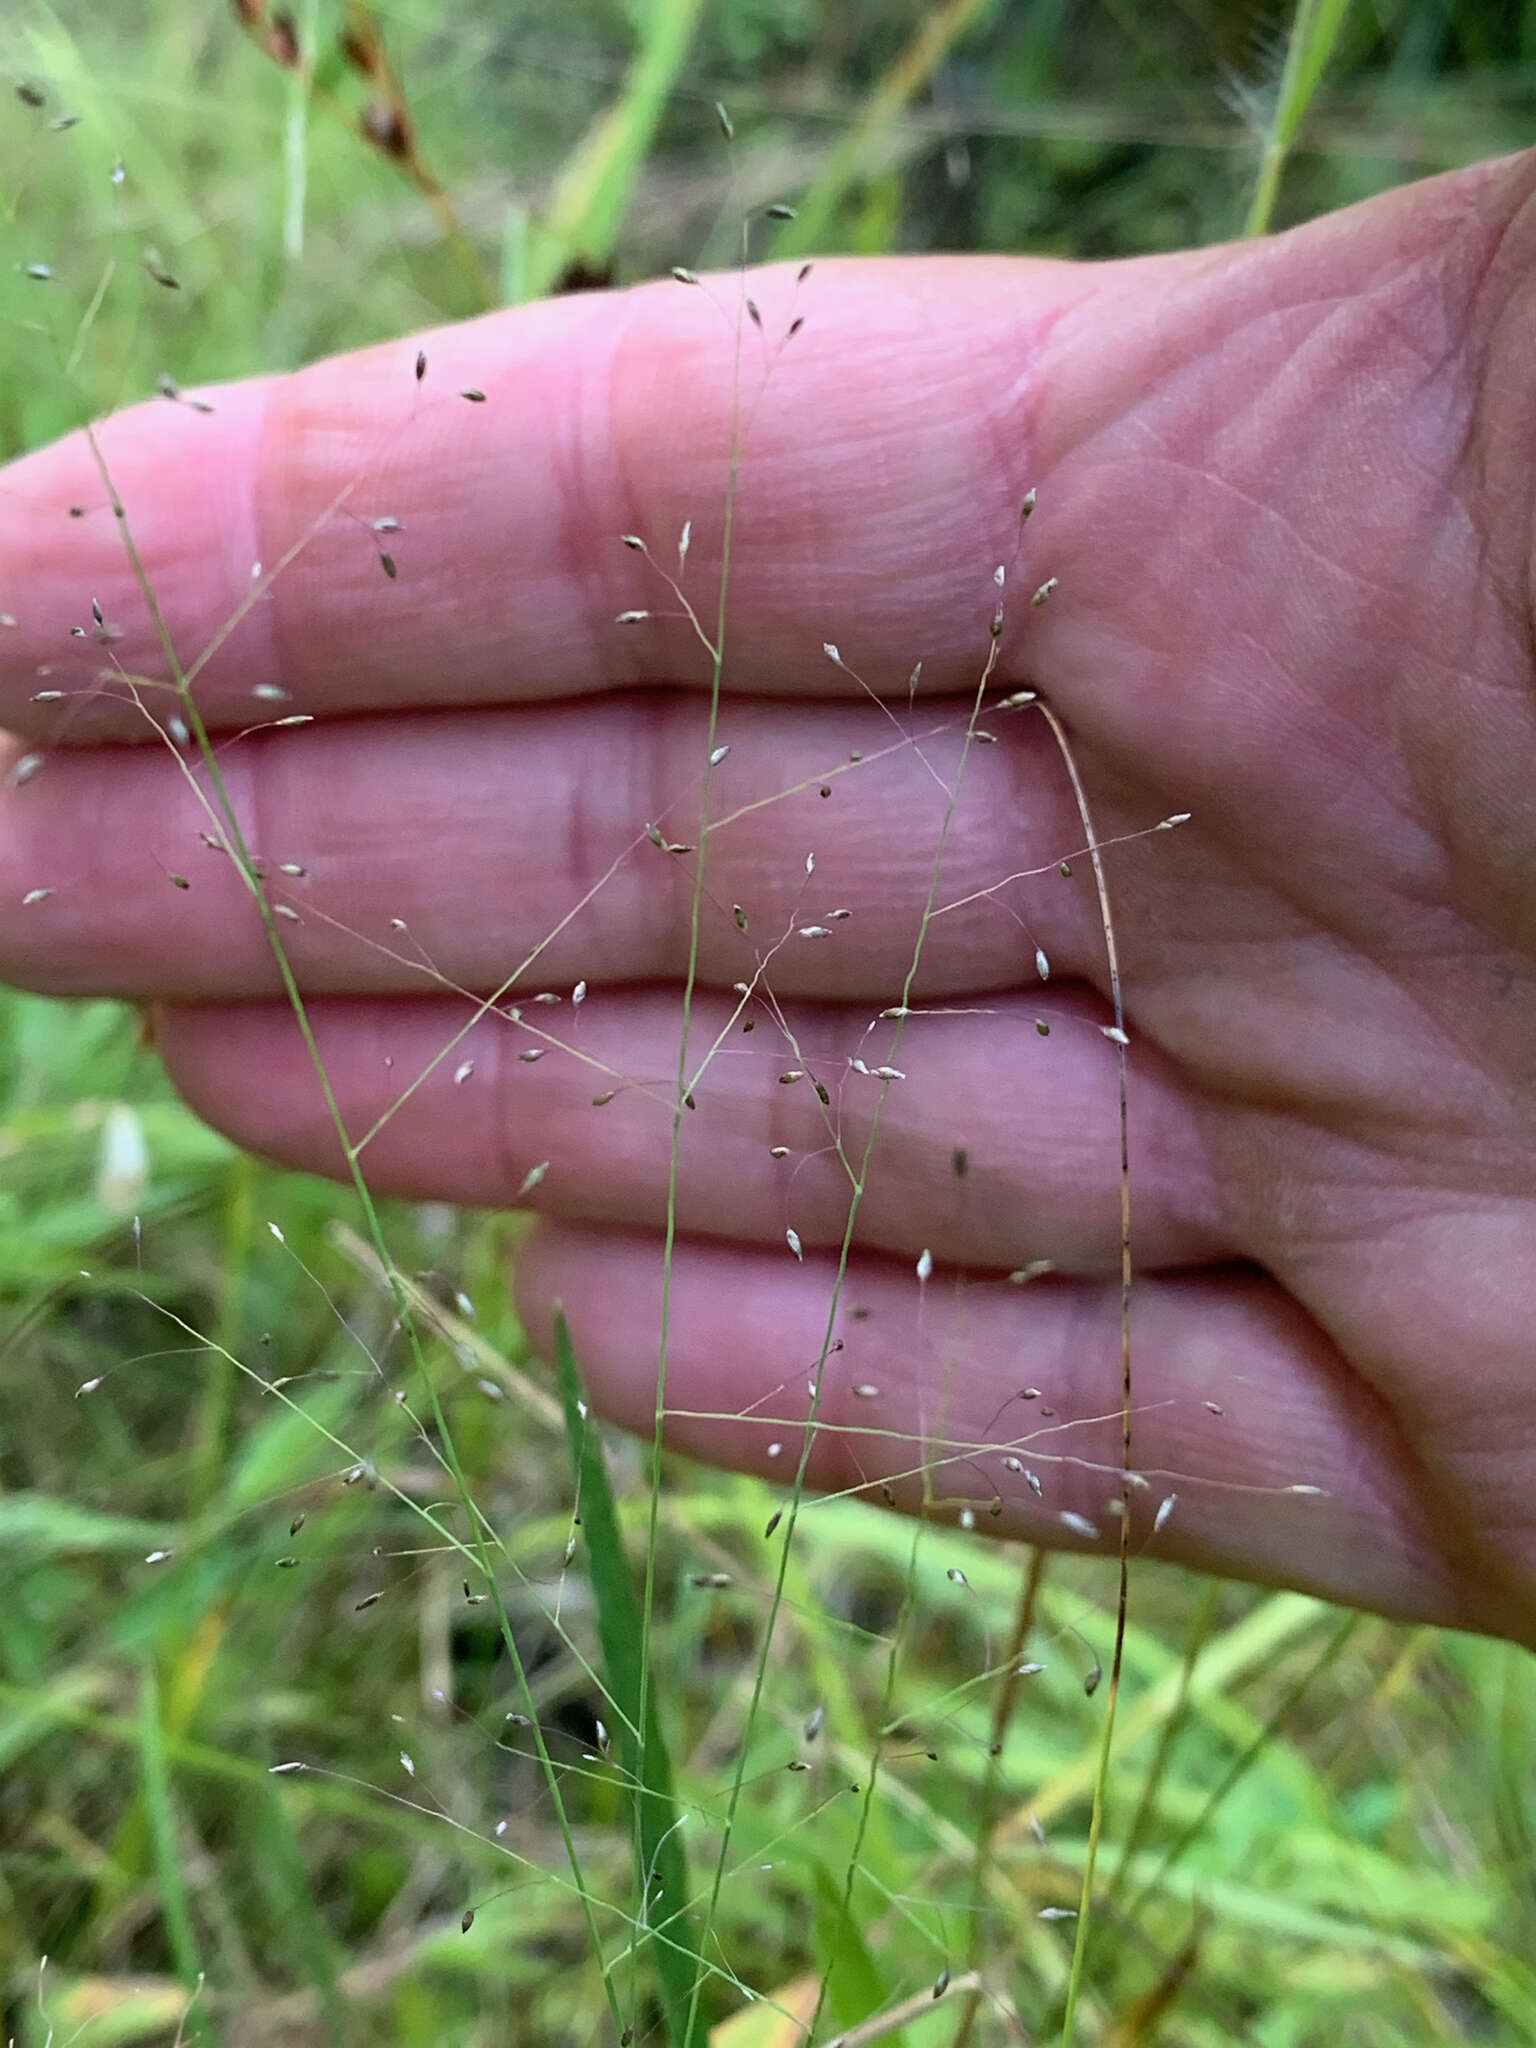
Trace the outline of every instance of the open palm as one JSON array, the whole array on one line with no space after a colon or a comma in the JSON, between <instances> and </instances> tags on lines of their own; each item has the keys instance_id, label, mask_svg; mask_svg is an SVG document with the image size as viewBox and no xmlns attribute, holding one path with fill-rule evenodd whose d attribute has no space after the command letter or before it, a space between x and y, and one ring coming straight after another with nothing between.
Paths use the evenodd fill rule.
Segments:
<instances>
[{"instance_id":1,"label":"open palm","mask_svg":"<svg viewBox=\"0 0 1536 2048\"><path fill-rule=\"evenodd\" d=\"M684 586L712 631L736 393L745 414L736 525L689 1073L719 1039L683 1125L667 1400L680 1446L771 1473L794 1458L781 1418L804 1414L849 1201L850 1174L880 1117L822 1394L813 1480L975 1507L985 1525L1048 1542L1106 1542L1118 1438L1118 1122L1097 906L1070 787L1044 722L996 699L1036 685L1070 730L1106 855L1126 988L1135 1241L1136 1537L1158 1555L1536 1642L1536 754L1529 483L1536 457L1536 161L1524 157L1420 185L1268 243L1094 268L1007 260L844 262L747 279L762 325L734 371L734 280L563 301L458 327L414 342L109 422L105 456L183 656L207 645L266 566L304 544L198 675L197 702L218 731L315 713L225 748L225 774L278 896L299 913L282 927L347 1122L375 1187L543 1210L516 1277L534 1331L563 1299L595 1398L642 1428L653 1412L671 1119L693 897L691 845L708 751L708 660L661 578L691 520ZM230 864L198 850L196 797L111 672L166 674L88 449L76 439L15 464L0 482L0 570L19 623L0 638L0 716L43 761L0 805L0 973L33 987L158 999L163 1055L192 1104L243 1143L331 1172L339 1150L253 908ZM894 1021L963 746L1002 561L1011 567L1002 653L951 825L908 1018ZM520 964L520 1025L487 1015L433 1067L479 993Z\"/></svg>"}]
</instances>

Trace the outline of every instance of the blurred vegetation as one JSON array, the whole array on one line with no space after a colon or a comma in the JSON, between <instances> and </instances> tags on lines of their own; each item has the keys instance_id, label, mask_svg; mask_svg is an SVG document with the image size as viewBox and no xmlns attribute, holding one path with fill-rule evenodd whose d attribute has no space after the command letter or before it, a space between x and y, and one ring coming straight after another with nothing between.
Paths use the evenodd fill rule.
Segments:
<instances>
[{"instance_id":1,"label":"blurred vegetation","mask_svg":"<svg viewBox=\"0 0 1536 2048\"><path fill-rule=\"evenodd\" d=\"M5 2034L25 2043L587 2043L608 2021L488 1608L465 1604L457 1558L426 1546L418 1506L443 1490L402 1412L373 1398L373 1364L393 1343L391 1304L354 1238L343 1193L241 1159L179 1109L124 1012L0 995L0 1974ZM802 200L782 248L1027 250L1100 258L1222 238L1243 225L1282 68L1287 17L1248 0L1013 0L1013 4L397 0L379 12L422 174L355 130L366 105L335 54L340 8L303 0L294 23L312 75L272 61L213 0L14 1L0 27L0 114L0 453L14 453L171 378L235 378L528 295L577 263L625 279L734 259L744 205ZM1139 1567L1107 1858L1112 1880L1085 2036L1107 2044L1536 2042L1534 1667L1520 1652ZM844 2026L928 1984L967 1955L974 1902L991 1960L1043 2038L1059 2005L1066 1947L1039 1911L1075 1900L1098 1715L1080 1684L1113 1596L1098 1566L1053 1561L1038 1591L1044 1673L1006 1730L999 1855L977 1902L968 1862L988 1759L987 1700L963 1685L1011 1623L1022 1557L958 1534L925 1560L899 1686L912 1752L891 1763L848 1916L836 1909L854 1819L836 1789L866 1770L912 1539L893 1519L845 1502L802 1523L774 1697L752 1734L768 1763L806 1740L793 1700L826 1706L825 1757L753 1796L716 1926L718 1956L764 2003L715 1978L704 2003L722 2048L788 2048L807 1980L837 1960ZM504 1304L507 1221L399 1205L386 1219L395 1254L439 1306L434 1370L474 1496L508 1547L508 1606L597 1895L625 1897L625 1806L596 1742L591 1589L564 1561L573 1518L558 1406ZM1536 5L1504 0L1356 0L1279 186L1278 225L1531 139L1536 108ZM772 1498L753 1483L677 1467L659 1524L657 1678L684 1801L714 1800L740 1727ZM50 265L69 369L39 327L32 263ZM608 1460L620 1497L644 1496L639 1453L614 1442ZM889 2039L954 2040L954 2009L937 2007ZM729 105L739 139L728 164L712 108ZM180 288L163 289L139 260L149 246ZM1017 2038L983 2007L977 2040ZM331 1774L269 1775L297 1755ZM638 1986L637 2039L655 2022Z\"/></svg>"}]
</instances>

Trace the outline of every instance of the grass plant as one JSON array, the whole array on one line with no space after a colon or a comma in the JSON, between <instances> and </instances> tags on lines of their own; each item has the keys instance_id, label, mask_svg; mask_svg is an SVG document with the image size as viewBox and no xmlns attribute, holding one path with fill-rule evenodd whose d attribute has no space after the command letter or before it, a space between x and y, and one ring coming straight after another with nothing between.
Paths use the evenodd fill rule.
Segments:
<instances>
[{"instance_id":1,"label":"grass plant","mask_svg":"<svg viewBox=\"0 0 1536 2048\"><path fill-rule=\"evenodd\" d=\"M160 673L116 677L194 791L213 856L235 870L259 920L334 1124L345 1189L242 1158L173 1100L130 1014L0 996L0 1546L0 1988L19 2044L665 2041L672 2048L1051 2041L1303 2044L1536 2040L1529 1756L1536 1681L1516 1650L1334 1613L1314 1601L1142 1569L1122 1512L1116 1556L1054 1559L998 1546L952 1489L957 1466L1003 1449L1048 1479L1063 1451L1046 1424L972 1443L944 1426L948 1363L935 1341L935 1415L906 1475L931 1512L910 1523L807 1483L884 1112L921 1015L920 972L956 819L988 761L982 718L1046 719L1075 801L1102 926L1114 1003L1122 1308L1112 1487L1134 1471L1133 1166L1110 850L1050 701L996 702L1001 630L1055 594L1030 554L977 565L975 693L937 712L845 664L826 619L826 658L888 707L885 749L823 768L897 791L915 762L937 791L927 896L914 906L910 964L850 1067L831 1075L779 990L786 948L837 941L814 876L819 774L772 790L794 915L773 926L717 895L712 847L734 824L727 759L733 517L774 363L740 284L698 283L697 263L736 260L789 164L813 205L778 224L782 251L945 239L960 212L982 243L1029 219L1019 161L1044 171L1057 210L1036 241L1069 240L1079 188L1120 189L1120 245L1275 224L1298 182L1298 212L1400 176L1401 107L1417 92L1423 149L1481 150L1488 93L1536 69L1536 30L1485 76L1466 52L1509 31L1499 10L1467 7L1457 62L1411 6L1374 30L1338 0L1299 0L1276 85L1246 92L1247 122L1219 119L1230 70L1190 98L1185 27L1152 28L1107 5L1125 76L1108 130L1100 62L1060 5L888 11L848 47L789 5L655 7L622 49L603 11L530 10L532 51L509 52L494 10L432 6L209 10L157 0L129 33L90 6L31 9L4 32L2 437L14 453L119 404L387 334L603 270L671 267L735 365L723 500L692 515L723 528L719 585L695 595L690 532L628 536L658 594L694 631L703 704L697 769L659 820L638 818L597 888L644 864L681 870L688 924L673 1073L630 1072L595 1042L603 991L540 982L541 940L490 989L464 989L389 939L463 1021L393 1099L473 1083L476 1048L498 1031L530 1062L583 1063L599 1098L647 1101L669 1164L653 1434L638 1446L597 1424L565 1323L542 1362L506 1305L518 1221L377 1196L368 1151L384 1121L349 1129L289 951L295 922L356 942L314 879L270 871L223 773L228 741L202 724L196 685L212 651L163 642ZM741 1056L782 1068L846 1194L819 1346L757 1421L780 1431L781 1485L696 1469L666 1450L670 1295L692 1105ZM410 599L409 539L378 538L364 473L255 578L227 633L339 523L380 554L380 604ZM1053 96L1053 137L968 102L967 56ZM701 961L717 935L738 933L752 964L714 1024ZM155 616L154 572L136 557L134 515L96 441L101 487ZM965 1286L922 1253L910 1280L925 1316ZM498 101L516 88L531 130L490 163ZM828 117L773 105L808 84L837 91ZM790 1166L782 1256L804 1265ZM863 1441L892 1433L871 1386Z\"/></svg>"}]
</instances>

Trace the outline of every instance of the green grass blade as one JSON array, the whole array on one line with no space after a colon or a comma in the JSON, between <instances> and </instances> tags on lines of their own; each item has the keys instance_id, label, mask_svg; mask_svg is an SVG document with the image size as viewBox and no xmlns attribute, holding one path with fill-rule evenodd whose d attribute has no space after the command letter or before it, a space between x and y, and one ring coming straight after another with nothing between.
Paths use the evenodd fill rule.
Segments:
<instances>
[{"instance_id":1,"label":"green grass blade","mask_svg":"<svg viewBox=\"0 0 1536 2048\"><path fill-rule=\"evenodd\" d=\"M833 229L838 208L849 189L876 170L885 170L892 133L905 108L926 84L955 41L981 12L982 0L950 0L931 10L864 104L843 139L831 150L808 189L797 203L796 217L775 237L773 255L781 259L811 254L842 245Z\"/></svg>"},{"instance_id":2,"label":"green grass blade","mask_svg":"<svg viewBox=\"0 0 1536 2048\"><path fill-rule=\"evenodd\" d=\"M1297 0L1275 108L1263 144L1258 178L1243 229L1245 236L1256 237L1269 231L1284 165L1330 58L1348 12L1349 0Z\"/></svg>"},{"instance_id":3,"label":"green grass blade","mask_svg":"<svg viewBox=\"0 0 1536 2048\"><path fill-rule=\"evenodd\" d=\"M146 1663L141 1687L139 1715L141 1795L148 1826L166 1936L177 1974L189 1986L196 1986L202 1971L177 1840L162 1729L159 1684L153 1665Z\"/></svg>"},{"instance_id":4,"label":"green grass blade","mask_svg":"<svg viewBox=\"0 0 1536 2048\"><path fill-rule=\"evenodd\" d=\"M547 293L569 261L580 258L593 265L605 264L612 252L633 185L643 167L669 93L692 46L703 0L655 0L641 15L645 22L642 40L617 100L596 122L562 169L545 216L531 228L517 283L527 298Z\"/></svg>"},{"instance_id":5,"label":"green grass blade","mask_svg":"<svg viewBox=\"0 0 1536 2048\"><path fill-rule=\"evenodd\" d=\"M633 1786L636 1860L641 1915L662 1939L651 1944L668 2039L674 2048L692 2048L706 2037L702 2022L689 2023L697 1983L706 1971L682 1907L688 1896L687 1864L669 1759L656 1709L657 1690L643 1683L642 1619L600 1443L588 1420L580 1377L564 1314L556 1314L554 1360L576 1480L607 1687L618 1722L613 1735L621 1763Z\"/></svg>"},{"instance_id":6,"label":"green grass blade","mask_svg":"<svg viewBox=\"0 0 1536 2048\"><path fill-rule=\"evenodd\" d=\"M825 1995L839 2029L849 2029L885 2008L891 2001L891 1993L844 1889L820 1860L814 1866L816 1897L816 1944L826 1991ZM903 2048L904 2036L894 2032L885 2037L890 2048Z\"/></svg>"}]
</instances>

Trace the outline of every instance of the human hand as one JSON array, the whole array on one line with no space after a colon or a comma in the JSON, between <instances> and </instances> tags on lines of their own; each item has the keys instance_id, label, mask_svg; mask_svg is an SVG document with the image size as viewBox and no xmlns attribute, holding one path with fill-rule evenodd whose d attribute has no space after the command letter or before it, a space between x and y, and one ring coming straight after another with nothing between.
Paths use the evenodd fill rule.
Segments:
<instances>
[{"instance_id":1,"label":"human hand","mask_svg":"<svg viewBox=\"0 0 1536 2048\"><path fill-rule=\"evenodd\" d=\"M1138 834L1105 855L1126 988L1134 1229L1135 1542L1151 1554L1536 1643L1536 891L1530 484L1536 448L1536 158L1519 158L1410 188L1271 242L1091 268L1001 259L836 263L749 278L774 356L765 384L750 351L725 655L689 1072L725 1030L682 1125L667 1399L678 1447L782 1477L799 1441L764 1415L804 1415L851 1192L828 1122L855 1166L885 1099L821 1396L813 1483L939 1495L1005 1532L1061 1544L1118 1489L1118 1127L1102 936L1079 825L1060 759L1034 711L983 716L1000 743L970 751L912 1006L889 1087L847 1066L884 1060L925 897L1023 491L1038 486L990 698L1036 684L1069 729L1102 839ZM535 1334L563 1299L594 1400L629 1426L651 1428L672 1116L695 865L645 839L695 840L709 734L704 654L673 606L658 573L618 537L640 533L663 566L692 521L685 585L712 630L735 389L730 332L700 291L670 283L489 317L416 341L211 394L211 415L154 402L101 430L109 468L183 658L208 645L266 567L304 544L197 676L196 702L220 735L296 713L318 721L223 745L233 801L294 920L281 926L348 1127L374 1189L501 1205L548 1159L515 1282ZM196 847L203 816L181 768L102 670L167 674L88 450L78 438L15 463L0 484L0 717L44 763L0 803L0 974L28 987L156 1001L163 1058L192 1105L245 1145L333 1173L341 1155L254 907L233 865ZM565 1006L482 1021L435 1067L467 1009L532 955L509 1000L563 988ZM829 1089L831 1107L778 1075L801 1063ZM795 935L835 904L855 913L814 942ZM106 653L91 638L91 600L123 635ZM730 991L772 954L747 1013ZM821 652L828 639L887 706Z\"/></svg>"}]
</instances>

